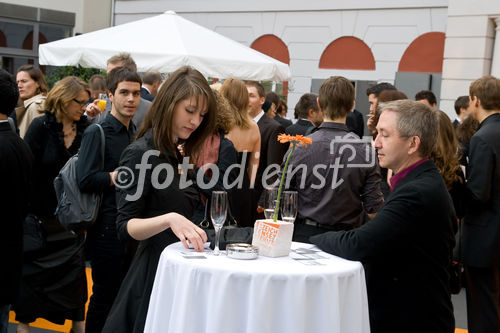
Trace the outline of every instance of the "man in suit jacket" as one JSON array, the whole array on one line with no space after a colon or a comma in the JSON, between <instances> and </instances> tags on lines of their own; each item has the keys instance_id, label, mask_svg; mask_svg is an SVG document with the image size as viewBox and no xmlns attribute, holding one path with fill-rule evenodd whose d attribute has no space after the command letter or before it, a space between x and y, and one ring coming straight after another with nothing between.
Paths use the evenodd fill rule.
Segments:
<instances>
[{"instance_id":1,"label":"man in suit jacket","mask_svg":"<svg viewBox=\"0 0 500 333\"><path fill-rule=\"evenodd\" d=\"M457 117L453 122L453 127L456 129L461 122L471 114L472 109L469 109L469 96L461 96L459 97L458 97L454 104L454 108L456 112L457 116Z\"/></svg>"},{"instance_id":2,"label":"man in suit jacket","mask_svg":"<svg viewBox=\"0 0 500 333\"><path fill-rule=\"evenodd\" d=\"M128 53L121 53L108 59L107 66L107 74L113 69L117 67L124 67L130 70L130 71L137 72L137 67L134 61ZM92 122L101 122L110 112L112 108L110 100L108 100L106 104L105 112L100 110L97 105L97 101L88 104L85 112L86 114ZM132 120L135 125L137 129L139 129L146 115L148 109L151 104L151 102L141 97L137 110Z\"/></svg>"},{"instance_id":3,"label":"man in suit jacket","mask_svg":"<svg viewBox=\"0 0 500 333\"><path fill-rule=\"evenodd\" d=\"M264 170L270 165L276 165L276 170L279 170L284 155L289 145L280 143L277 139L278 135L285 132L284 127L277 122L265 115L262 109L265 99L265 91L261 84L254 81L250 81L246 83L249 96L249 102L248 113L258 125L261 137L261 144L259 165L256 178L254 192L254 205L257 209L257 205L263 208L263 190L264 188L262 178L264 174ZM276 175L267 179L266 182L268 185L272 185L276 179Z\"/></svg>"},{"instance_id":4,"label":"man in suit jacket","mask_svg":"<svg viewBox=\"0 0 500 333\"><path fill-rule=\"evenodd\" d=\"M313 128L320 126L323 121L323 112L319 109L317 101L318 95L310 93L305 93L307 94L302 95L295 107L295 114L297 115L298 119L296 123L290 126L286 127L286 134L295 135L306 135L310 134Z\"/></svg>"},{"instance_id":5,"label":"man in suit jacket","mask_svg":"<svg viewBox=\"0 0 500 333\"><path fill-rule=\"evenodd\" d=\"M470 140L469 163L467 168L466 199L467 206L462 228L461 258L465 265L468 326L469 332L500 332L500 299L499 295L500 285L500 80L492 76L485 76L473 82L470 87L470 107L472 111L472 115L480 124L478 130Z\"/></svg>"},{"instance_id":6,"label":"man in suit jacket","mask_svg":"<svg viewBox=\"0 0 500 333\"><path fill-rule=\"evenodd\" d=\"M278 95L275 92L271 91L266 94L265 98L265 102L262 108L268 117L272 118L279 123L286 129L288 126L292 125L292 121L288 119L284 118L279 114L279 110L282 105L282 103ZM266 104L270 106L266 110L265 106Z\"/></svg>"},{"instance_id":7,"label":"man in suit jacket","mask_svg":"<svg viewBox=\"0 0 500 333\"><path fill-rule=\"evenodd\" d=\"M18 293L21 276L23 261L22 255L23 251L23 222L26 217L29 199L33 158L32 154L28 146L11 127L8 121L8 116L14 109L19 97L16 79L4 70L0 68L0 177L1 181L0 200L0 259L3 269L0 275L0 332L7 332L10 305L15 301Z\"/></svg>"},{"instance_id":8,"label":"man in suit jacket","mask_svg":"<svg viewBox=\"0 0 500 333\"><path fill-rule=\"evenodd\" d=\"M452 202L443 180L434 164L429 158L438 135L436 113L423 103L407 100L400 100L386 104L377 126L378 134L375 143L381 167L392 169L395 173L391 180L391 193L375 218L357 229L347 231L329 232L311 237L311 241L325 251L350 260L360 260L365 267L370 317L371 332L423 332L454 333L454 318L450 291L448 270L450 266L456 228L456 218Z\"/></svg>"},{"instance_id":9,"label":"man in suit jacket","mask_svg":"<svg viewBox=\"0 0 500 333\"><path fill-rule=\"evenodd\" d=\"M161 75L157 70L152 70L145 73L143 77L143 83L141 89L141 96L142 98L152 102L155 96L157 95L159 86L161 85L162 79Z\"/></svg>"},{"instance_id":10,"label":"man in suit jacket","mask_svg":"<svg viewBox=\"0 0 500 333\"><path fill-rule=\"evenodd\" d=\"M346 125L350 131L354 133L360 138L362 138L364 133L364 121L363 116L360 112L355 109L353 109L347 116L346 121Z\"/></svg>"}]
</instances>

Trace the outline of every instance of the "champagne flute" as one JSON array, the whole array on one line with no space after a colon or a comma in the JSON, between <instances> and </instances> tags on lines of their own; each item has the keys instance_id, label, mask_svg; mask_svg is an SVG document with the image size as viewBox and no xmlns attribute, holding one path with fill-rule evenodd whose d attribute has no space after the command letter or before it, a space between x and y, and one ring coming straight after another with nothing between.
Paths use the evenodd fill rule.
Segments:
<instances>
[{"instance_id":1,"label":"champagne flute","mask_svg":"<svg viewBox=\"0 0 500 333\"><path fill-rule=\"evenodd\" d=\"M294 223L297 213L297 205L298 195L297 191L283 191L280 200L280 206L282 218L284 222Z\"/></svg>"},{"instance_id":2,"label":"champagne flute","mask_svg":"<svg viewBox=\"0 0 500 333\"><path fill-rule=\"evenodd\" d=\"M210 206L211 219L214 226L215 232L215 247L213 253L215 255L220 255L219 244L220 232L226 219L227 213L227 193L224 191L213 191L211 197L211 208Z\"/></svg>"},{"instance_id":3,"label":"champagne flute","mask_svg":"<svg viewBox=\"0 0 500 333\"><path fill-rule=\"evenodd\" d=\"M278 192L278 188L274 187L269 187L264 190L266 190L265 195L265 201L264 214L266 219L272 219L273 217L276 204L277 196Z\"/></svg>"}]
</instances>

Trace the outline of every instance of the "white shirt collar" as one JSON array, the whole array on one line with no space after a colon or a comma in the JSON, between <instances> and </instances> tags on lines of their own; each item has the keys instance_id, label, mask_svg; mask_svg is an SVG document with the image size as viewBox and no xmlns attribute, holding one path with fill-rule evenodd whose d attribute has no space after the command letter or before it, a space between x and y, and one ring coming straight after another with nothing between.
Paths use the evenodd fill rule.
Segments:
<instances>
[{"instance_id":1,"label":"white shirt collar","mask_svg":"<svg viewBox=\"0 0 500 333\"><path fill-rule=\"evenodd\" d=\"M4 120L0 120L0 123L7 122L8 122L8 118Z\"/></svg>"},{"instance_id":2,"label":"white shirt collar","mask_svg":"<svg viewBox=\"0 0 500 333\"><path fill-rule=\"evenodd\" d=\"M462 123L462 120L460 118L456 117L456 120L459 122L457 123Z\"/></svg>"},{"instance_id":3,"label":"white shirt collar","mask_svg":"<svg viewBox=\"0 0 500 333\"><path fill-rule=\"evenodd\" d=\"M262 109L261 111L257 116L253 118L253 120L255 123L259 123L258 122L265 114Z\"/></svg>"}]
</instances>

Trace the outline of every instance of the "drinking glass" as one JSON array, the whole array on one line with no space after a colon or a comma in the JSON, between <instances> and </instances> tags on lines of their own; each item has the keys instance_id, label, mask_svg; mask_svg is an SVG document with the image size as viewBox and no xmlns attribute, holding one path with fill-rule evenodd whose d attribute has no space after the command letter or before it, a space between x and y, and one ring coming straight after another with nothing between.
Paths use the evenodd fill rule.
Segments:
<instances>
[{"instance_id":1,"label":"drinking glass","mask_svg":"<svg viewBox=\"0 0 500 333\"><path fill-rule=\"evenodd\" d=\"M211 202L210 213L212 222L214 226L215 232L215 247L213 253L215 255L220 255L219 244L220 232L226 219L227 213L227 193L224 191L213 191L211 197Z\"/></svg>"},{"instance_id":2,"label":"drinking glass","mask_svg":"<svg viewBox=\"0 0 500 333\"><path fill-rule=\"evenodd\" d=\"M269 187L265 189L265 201L264 214L266 219L272 219L273 217L274 212L276 204L278 189L277 187Z\"/></svg>"},{"instance_id":3,"label":"drinking glass","mask_svg":"<svg viewBox=\"0 0 500 333\"><path fill-rule=\"evenodd\" d=\"M294 223L297 213L297 205L298 195L297 191L283 191L280 200L280 205L282 220L286 222Z\"/></svg>"},{"instance_id":4,"label":"drinking glass","mask_svg":"<svg viewBox=\"0 0 500 333\"><path fill-rule=\"evenodd\" d=\"M107 94L103 93L99 93L98 98L97 105L101 111L101 112L104 111L107 103Z\"/></svg>"}]
</instances>

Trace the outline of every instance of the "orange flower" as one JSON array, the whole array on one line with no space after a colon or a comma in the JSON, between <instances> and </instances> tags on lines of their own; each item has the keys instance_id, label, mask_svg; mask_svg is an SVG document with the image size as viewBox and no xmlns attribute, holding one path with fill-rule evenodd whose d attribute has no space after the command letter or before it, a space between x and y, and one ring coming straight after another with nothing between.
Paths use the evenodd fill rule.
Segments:
<instances>
[{"instance_id":1,"label":"orange flower","mask_svg":"<svg viewBox=\"0 0 500 333\"><path fill-rule=\"evenodd\" d=\"M295 145L300 144L306 147L307 147L308 144L312 144L312 139L304 136L302 135L296 135L294 136L285 134L281 134L279 135L278 136L278 140L281 144L282 143L290 142Z\"/></svg>"}]
</instances>

